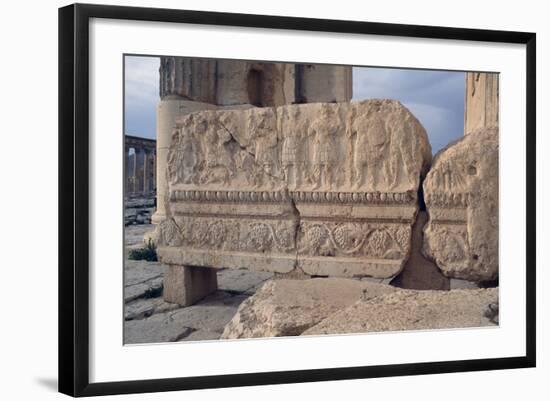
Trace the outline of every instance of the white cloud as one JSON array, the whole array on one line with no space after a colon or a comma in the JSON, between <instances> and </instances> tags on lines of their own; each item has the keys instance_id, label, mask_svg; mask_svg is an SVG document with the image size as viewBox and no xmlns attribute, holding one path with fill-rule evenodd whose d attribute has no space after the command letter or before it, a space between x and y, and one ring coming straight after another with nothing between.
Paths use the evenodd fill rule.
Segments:
<instances>
[{"instance_id":1,"label":"white cloud","mask_svg":"<svg viewBox=\"0 0 550 401\"><path fill-rule=\"evenodd\" d=\"M125 128L127 133L133 135L151 138L155 138L156 134L156 107L159 100L159 69L160 59L156 57L127 56L125 59Z\"/></svg>"},{"instance_id":2,"label":"white cloud","mask_svg":"<svg viewBox=\"0 0 550 401\"><path fill-rule=\"evenodd\" d=\"M158 57L127 56L125 59L125 82L126 100L131 103L144 101L149 103L158 101L159 97L159 65L160 61Z\"/></svg>"}]
</instances>

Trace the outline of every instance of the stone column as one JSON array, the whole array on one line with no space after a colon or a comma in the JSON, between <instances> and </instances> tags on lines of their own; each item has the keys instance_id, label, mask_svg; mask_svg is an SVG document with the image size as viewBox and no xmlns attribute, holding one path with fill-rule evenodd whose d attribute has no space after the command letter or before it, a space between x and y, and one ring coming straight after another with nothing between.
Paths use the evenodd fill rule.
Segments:
<instances>
[{"instance_id":1,"label":"stone column","mask_svg":"<svg viewBox=\"0 0 550 401\"><path fill-rule=\"evenodd\" d=\"M130 160L129 172L128 193L131 194L135 193L136 177L136 168L137 170L136 159L135 148L132 149L134 149L134 153L133 154L128 156Z\"/></svg>"},{"instance_id":2,"label":"stone column","mask_svg":"<svg viewBox=\"0 0 550 401\"><path fill-rule=\"evenodd\" d=\"M142 192L146 195L149 191L149 172L150 166L149 162L150 156L150 151L148 148L144 148L143 151L144 154L143 159L143 183Z\"/></svg>"},{"instance_id":3,"label":"stone column","mask_svg":"<svg viewBox=\"0 0 550 401\"><path fill-rule=\"evenodd\" d=\"M153 189L153 182L154 176L153 172L154 166L154 150L150 148L146 148L146 166L145 181L146 179L145 192L147 193L151 193Z\"/></svg>"},{"instance_id":4,"label":"stone column","mask_svg":"<svg viewBox=\"0 0 550 401\"><path fill-rule=\"evenodd\" d=\"M318 65L308 64L303 65L297 65L296 78L297 93L296 98L299 103L328 102L349 102L352 97L352 67L346 66Z\"/></svg>"},{"instance_id":5,"label":"stone column","mask_svg":"<svg viewBox=\"0 0 550 401\"><path fill-rule=\"evenodd\" d=\"M129 147L125 145L124 150L125 148L124 159L124 174L123 172L124 180L124 190L125 196L128 195L129 191Z\"/></svg>"},{"instance_id":6,"label":"stone column","mask_svg":"<svg viewBox=\"0 0 550 401\"><path fill-rule=\"evenodd\" d=\"M499 75L495 73L488 73L468 72L466 74L464 134L466 135L474 130L481 128L492 127L498 126L499 92L499 85L498 83Z\"/></svg>"},{"instance_id":7,"label":"stone column","mask_svg":"<svg viewBox=\"0 0 550 401\"><path fill-rule=\"evenodd\" d=\"M215 105L199 102L190 101L177 97L168 97L160 101L157 108L156 169L156 181L157 209L152 218L153 224L157 224L164 220L166 216L165 207L166 194L167 190L166 173L166 160L173 130L175 126L176 119L186 114L196 111L211 109L216 109Z\"/></svg>"},{"instance_id":8,"label":"stone column","mask_svg":"<svg viewBox=\"0 0 550 401\"><path fill-rule=\"evenodd\" d=\"M155 187L155 170L156 172L155 160L156 156L155 155L155 148L150 148L149 150L148 167L148 184L147 191L150 193L154 191Z\"/></svg>"},{"instance_id":9,"label":"stone column","mask_svg":"<svg viewBox=\"0 0 550 401\"><path fill-rule=\"evenodd\" d=\"M142 148L136 147L135 150L135 161L134 188L134 192L137 193L143 192L144 176L143 172L144 170L144 163L145 153Z\"/></svg>"},{"instance_id":10,"label":"stone column","mask_svg":"<svg viewBox=\"0 0 550 401\"><path fill-rule=\"evenodd\" d=\"M151 178L152 176L151 185L151 191L156 191L156 181L157 177L156 172L157 158L156 153L156 149L153 149L152 154L152 159Z\"/></svg>"}]
</instances>

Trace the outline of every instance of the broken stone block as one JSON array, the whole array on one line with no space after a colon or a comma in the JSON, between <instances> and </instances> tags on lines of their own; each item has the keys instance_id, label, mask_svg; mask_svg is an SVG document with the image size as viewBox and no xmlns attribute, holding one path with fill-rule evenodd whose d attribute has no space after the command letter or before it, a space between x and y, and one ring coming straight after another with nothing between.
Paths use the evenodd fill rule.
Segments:
<instances>
[{"instance_id":1,"label":"broken stone block","mask_svg":"<svg viewBox=\"0 0 550 401\"><path fill-rule=\"evenodd\" d=\"M220 110L191 113L179 120L168 153L168 173L167 219L157 226L158 256L163 263L178 268L194 267L246 269L285 274L297 270L311 276L327 276L391 278L400 272L410 252L412 226L418 208L417 193L421 177L427 171L431 158L431 150L425 130L414 116L396 100L372 100L358 103L323 103L240 110ZM184 285L177 280L179 288L201 287L201 283ZM165 283L165 293L172 294L169 283Z\"/></svg>"},{"instance_id":2,"label":"broken stone block","mask_svg":"<svg viewBox=\"0 0 550 401\"><path fill-rule=\"evenodd\" d=\"M316 279L297 280L281 279L268 281L254 295L243 302L230 322L226 325L221 338L228 339L262 337L296 336L337 311L351 305L361 298L367 299L399 290L388 285L376 284L364 281L341 278L318 278Z\"/></svg>"},{"instance_id":3,"label":"broken stone block","mask_svg":"<svg viewBox=\"0 0 550 401\"><path fill-rule=\"evenodd\" d=\"M443 150L435 157L433 165L424 182L424 195L428 213L430 218L424 232L424 252L428 257L432 258L445 275L452 278L481 282L498 279L498 259L499 177L498 156L499 148L497 128L484 128L473 132Z\"/></svg>"},{"instance_id":4,"label":"broken stone block","mask_svg":"<svg viewBox=\"0 0 550 401\"><path fill-rule=\"evenodd\" d=\"M439 329L494 326L498 319L498 307L490 306L498 302L498 287L488 289L437 291L423 291L401 290L366 300L360 300L348 307L328 317L315 326L302 333L304 335L342 334L393 331ZM490 309L491 313L486 312Z\"/></svg>"},{"instance_id":5,"label":"broken stone block","mask_svg":"<svg viewBox=\"0 0 550 401\"><path fill-rule=\"evenodd\" d=\"M163 296L165 301L171 303L175 303L182 306L189 306L208 295L216 291L217 287L217 277L216 270L209 268L201 268L189 266L166 265L164 272L164 287Z\"/></svg>"}]
</instances>

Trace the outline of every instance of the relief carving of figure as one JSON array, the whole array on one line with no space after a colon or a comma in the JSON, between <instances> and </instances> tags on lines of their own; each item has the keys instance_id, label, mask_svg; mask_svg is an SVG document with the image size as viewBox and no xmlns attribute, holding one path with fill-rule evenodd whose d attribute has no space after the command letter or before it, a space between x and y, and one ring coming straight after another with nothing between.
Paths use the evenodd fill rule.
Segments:
<instances>
[{"instance_id":1,"label":"relief carving of figure","mask_svg":"<svg viewBox=\"0 0 550 401\"><path fill-rule=\"evenodd\" d=\"M335 150L334 137L338 131L339 125L337 119L338 118L332 110L330 105L322 104L321 107L320 117L309 127L308 135L313 135L313 157L312 164L313 170L310 176L310 180L314 185L314 189L324 186L329 186L333 180L333 169L335 162L334 158Z\"/></svg>"},{"instance_id":2,"label":"relief carving of figure","mask_svg":"<svg viewBox=\"0 0 550 401\"><path fill-rule=\"evenodd\" d=\"M301 127L296 126L298 120L299 110L298 108L292 108L288 113L288 119L284 121L282 129L284 138L282 148L281 160L286 182L296 188L299 183L298 171L302 162L302 158L300 152Z\"/></svg>"},{"instance_id":3,"label":"relief carving of figure","mask_svg":"<svg viewBox=\"0 0 550 401\"><path fill-rule=\"evenodd\" d=\"M273 121L267 113L260 113L260 120L255 125L253 134L256 138L255 147L255 160L263 169L263 171L269 175L274 175L277 163L277 137L275 128L273 126Z\"/></svg>"},{"instance_id":4,"label":"relief carving of figure","mask_svg":"<svg viewBox=\"0 0 550 401\"><path fill-rule=\"evenodd\" d=\"M415 131L414 123L408 115L406 120L400 124L396 124L392 129L392 144L389 157L390 171L388 178L390 178L390 188L394 188L400 183L400 176L401 166L403 166L405 178L411 184L415 183L417 177L416 175L419 168L419 161L413 157L414 150L417 146L417 136L410 134Z\"/></svg>"},{"instance_id":5,"label":"relief carving of figure","mask_svg":"<svg viewBox=\"0 0 550 401\"><path fill-rule=\"evenodd\" d=\"M234 161L230 151L225 145L231 140L231 137L224 128L219 126L216 121L212 121L204 128L205 171L200 183L221 183L228 184L234 171Z\"/></svg>"},{"instance_id":6,"label":"relief carving of figure","mask_svg":"<svg viewBox=\"0 0 550 401\"><path fill-rule=\"evenodd\" d=\"M351 177L352 185L356 188L366 184L368 188L374 190L379 183L378 175L382 174L385 179L388 179L390 172L390 165L387 155L390 145L390 137L386 128L383 120L375 116L364 115L358 117L351 122L349 136L354 137L352 157L353 159L353 165Z\"/></svg>"},{"instance_id":7,"label":"relief carving of figure","mask_svg":"<svg viewBox=\"0 0 550 401\"><path fill-rule=\"evenodd\" d=\"M189 184L195 179L196 175L195 169L198 162L197 158L198 146L196 141L193 136L194 121L191 115L184 122L180 129L174 129L172 136L172 140L173 144L170 150L168 157L169 174L171 183L174 184L180 183Z\"/></svg>"},{"instance_id":8,"label":"relief carving of figure","mask_svg":"<svg viewBox=\"0 0 550 401\"><path fill-rule=\"evenodd\" d=\"M466 180L460 169L456 169L457 165L452 165L448 162L446 162L441 164L437 170L433 170L432 174L434 183L440 190L449 191L454 191L458 190L465 189L466 185Z\"/></svg>"}]
</instances>

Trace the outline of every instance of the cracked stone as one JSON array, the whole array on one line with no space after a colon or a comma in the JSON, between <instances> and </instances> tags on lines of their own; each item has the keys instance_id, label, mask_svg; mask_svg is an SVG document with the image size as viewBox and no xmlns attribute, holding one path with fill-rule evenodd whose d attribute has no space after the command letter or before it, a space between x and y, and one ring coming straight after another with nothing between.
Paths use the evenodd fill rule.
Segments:
<instances>
[{"instance_id":1,"label":"cracked stone","mask_svg":"<svg viewBox=\"0 0 550 401\"><path fill-rule=\"evenodd\" d=\"M424 230L424 253L433 260L447 277L479 282L498 280L499 260L499 138L498 127L478 129L455 142L438 153L423 185L427 209L430 219Z\"/></svg>"},{"instance_id":2,"label":"cracked stone","mask_svg":"<svg viewBox=\"0 0 550 401\"><path fill-rule=\"evenodd\" d=\"M137 320L133 320L125 321L124 326L124 344L151 343L158 343L178 341L191 333L193 329L185 326L184 322L180 320L172 318L171 313L156 314L148 318Z\"/></svg>"},{"instance_id":3,"label":"cracked stone","mask_svg":"<svg viewBox=\"0 0 550 401\"><path fill-rule=\"evenodd\" d=\"M221 291L217 292L205 298L194 305L189 307L176 309L175 311L160 313L154 313L152 316L142 319L124 321L124 344L169 342L183 340L188 341L206 339L216 333L220 336L225 325L229 322L236 312L239 305L248 297L244 295L234 295ZM196 331L200 332L185 340L185 338Z\"/></svg>"},{"instance_id":4,"label":"cracked stone","mask_svg":"<svg viewBox=\"0 0 550 401\"><path fill-rule=\"evenodd\" d=\"M163 285L163 266L158 262L154 262L127 260L125 261L124 278L125 287L124 290L124 299L126 303L139 298L158 296L162 291Z\"/></svg>"},{"instance_id":5,"label":"cracked stone","mask_svg":"<svg viewBox=\"0 0 550 401\"><path fill-rule=\"evenodd\" d=\"M234 317L224 329L222 339L289 336L298 335L321 321L335 312L351 305L361 298L370 298L385 293L399 291L394 287L357 280L337 278L316 278L318 279L295 280L281 279L268 281L258 292L242 303Z\"/></svg>"},{"instance_id":6,"label":"cracked stone","mask_svg":"<svg viewBox=\"0 0 550 401\"><path fill-rule=\"evenodd\" d=\"M163 288L163 277L159 277L154 279L146 281L146 282L128 286L124 287L124 301L127 303L134 300L141 298L150 298L159 296L162 292Z\"/></svg>"},{"instance_id":7,"label":"cracked stone","mask_svg":"<svg viewBox=\"0 0 550 401\"><path fill-rule=\"evenodd\" d=\"M161 298L143 298L139 299L136 299L132 301L125 304L125 320L129 320L140 319L151 316L155 313L162 313L172 311L180 308L180 306L176 304L166 302Z\"/></svg>"},{"instance_id":8,"label":"cracked stone","mask_svg":"<svg viewBox=\"0 0 550 401\"><path fill-rule=\"evenodd\" d=\"M168 153L168 219L159 226L159 258L166 264L288 273L298 267L308 275L329 276L391 278L400 272L410 252L412 226L418 207L416 198L420 180L430 164L431 150L425 131L417 119L399 102L390 100L372 100L363 102L328 104L324 103L241 110L202 111L185 115L177 122Z\"/></svg>"}]
</instances>

